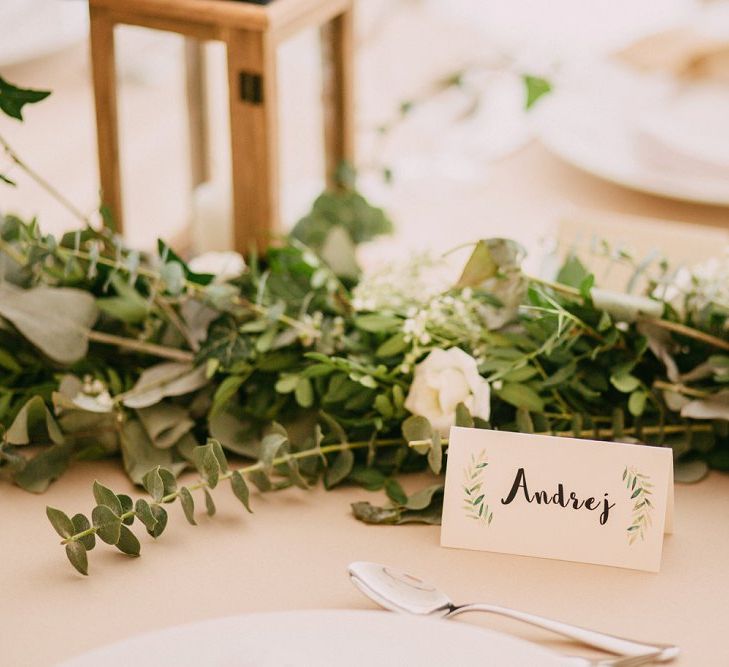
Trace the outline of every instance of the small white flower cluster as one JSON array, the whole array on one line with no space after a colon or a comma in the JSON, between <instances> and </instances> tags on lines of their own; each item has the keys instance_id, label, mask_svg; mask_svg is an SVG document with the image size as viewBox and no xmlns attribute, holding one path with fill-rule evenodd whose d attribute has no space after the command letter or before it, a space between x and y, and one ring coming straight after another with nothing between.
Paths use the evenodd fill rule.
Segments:
<instances>
[{"instance_id":1,"label":"small white flower cluster","mask_svg":"<svg viewBox=\"0 0 729 667\"><path fill-rule=\"evenodd\" d=\"M486 351L485 328L483 313L483 303L475 297L471 288L465 288L459 292L442 294L430 300L427 306L417 309L412 307L407 311L403 329L405 341L413 344L412 352L406 356L405 363L413 363L426 349L446 345L462 345L473 352L477 362L481 362Z\"/></svg>"},{"instance_id":2,"label":"small white flower cluster","mask_svg":"<svg viewBox=\"0 0 729 667\"><path fill-rule=\"evenodd\" d=\"M85 375L80 390L72 399L74 404L87 411L103 413L112 411L114 405L113 400L106 386L101 380L93 378L91 375Z\"/></svg>"},{"instance_id":3,"label":"small white flower cluster","mask_svg":"<svg viewBox=\"0 0 729 667\"><path fill-rule=\"evenodd\" d=\"M425 253L416 255L405 263L398 263L364 275L354 290L352 304L356 311L405 313L409 310L428 304L433 298L447 290L454 282L453 270L442 258Z\"/></svg>"},{"instance_id":4,"label":"small white flower cluster","mask_svg":"<svg viewBox=\"0 0 729 667\"><path fill-rule=\"evenodd\" d=\"M678 271L673 278L672 283L665 288L665 296L663 292L664 286L659 286L656 291L658 296L670 302L678 312L685 316L692 315L694 319L701 319L702 315L707 308L714 307L729 313L729 248L726 248L722 256L712 258L690 269L683 268Z\"/></svg>"}]
</instances>

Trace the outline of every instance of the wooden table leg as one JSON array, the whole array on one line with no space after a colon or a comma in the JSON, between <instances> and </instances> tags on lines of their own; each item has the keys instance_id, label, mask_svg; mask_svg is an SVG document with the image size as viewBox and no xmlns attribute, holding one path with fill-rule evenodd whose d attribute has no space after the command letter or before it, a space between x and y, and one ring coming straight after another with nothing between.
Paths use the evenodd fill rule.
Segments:
<instances>
[{"instance_id":1,"label":"wooden table leg","mask_svg":"<svg viewBox=\"0 0 729 667\"><path fill-rule=\"evenodd\" d=\"M351 4L349 9L322 27L320 32L322 45L325 157L327 184L331 187L336 186L336 173L343 161L353 166L355 157L354 96L354 55L353 8Z\"/></svg>"},{"instance_id":2,"label":"wooden table leg","mask_svg":"<svg viewBox=\"0 0 729 667\"><path fill-rule=\"evenodd\" d=\"M204 45L201 41L186 37L185 42L186 92L187 98L189 138L191 165L191 181L193 188L209 180L210 176L209 161L209 144L207 114L207 100Z\"/></svg>"},{"instance_id":3,"label":"wooden table leg","mask_svg":"<svg viewBox=\"0 0 729 667\"><path fill-rule=\"evenodd\" d=\"M234 247L238 252L265 251L273 236L279 232L278 105L275 44L268 33L237 31L228 32L227 38L232 164Z\"/></svg>"},{"instance_id":4,"label":"wooden table leg","mask_svg":"<svg viewBox=\"0 0 729 667\"><path fill-rule=\"evenodd\" d=\"M105 9L91 6L90 11L90 29L91 61L96 112L99 171L103 205L111 215L116 231L123 232L123 227L118 124L114 35L114 26Z\"/></svg>"}]
</instances>

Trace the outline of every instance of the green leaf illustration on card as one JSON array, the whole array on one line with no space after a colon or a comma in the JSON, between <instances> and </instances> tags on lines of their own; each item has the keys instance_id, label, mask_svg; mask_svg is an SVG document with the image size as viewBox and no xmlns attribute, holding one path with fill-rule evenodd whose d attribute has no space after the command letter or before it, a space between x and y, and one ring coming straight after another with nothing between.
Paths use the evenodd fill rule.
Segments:
<instances>
[{"instance_id":1,"label":"green leaf illustration on card","mask_svg":"<svg viewBox=\"0 0 729 667\"><path fill-rule=\"evenodd\" d=\"M622 478L630 499L633 503L631 524L627 529L628 544L632 545L639 540L644 542L647 530L653 525L651 516L654 506L651 500L653 485L650 481L650 477L637 471L635 467L625 467Z\"/></svg>"},{"instance_id":2,"label":"green leaf illustration on card","mask_svg":"<svg viewBox=\"0 0 729 667\"><path fill-rule=\"evenodd\" d=\"M493 512L490 508L483 477L489 461L484 450L477 456L472 453L470 463L465 469L462 486L463 492L463 508L467 517L478 521L486 526L490 525L494 517Z\"/></svg>"}]
</instances>

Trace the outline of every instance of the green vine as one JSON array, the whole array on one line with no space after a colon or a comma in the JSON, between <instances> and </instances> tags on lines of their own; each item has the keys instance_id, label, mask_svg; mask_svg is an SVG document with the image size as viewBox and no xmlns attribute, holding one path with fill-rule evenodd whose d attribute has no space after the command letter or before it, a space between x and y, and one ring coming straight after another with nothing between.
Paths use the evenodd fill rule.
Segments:
<instances>
[{"instance_id":1,"label":"green vine","mask_svg":"<svg viewBox=\"0 0 729 667\"><path fill-rule=\"evenodd\" d=\"M465 469L462 487L464 495L464 507L468 517L479 521L488 526L493 520L493 511L490 510L484 487L483 473L489 464L484 450L478 456L472 454L469 466Z\"/></svg>"},{"instance_id":2,"label":"green vine","mask_svg":"<svg viewBox=\"0 0 729 667\"><path fill-rule=\"evenodd\" d=\"M631 524L627 529L628 544L633 545L639 537L644 542L646 530L652 525L651 514L654 508L653 504L649 498L652 494L653 485L650 481L650 477L637 471L634 467L626 467L622 477L630 494L630 500L634 499Z\"/></svg>"}]
</instances>

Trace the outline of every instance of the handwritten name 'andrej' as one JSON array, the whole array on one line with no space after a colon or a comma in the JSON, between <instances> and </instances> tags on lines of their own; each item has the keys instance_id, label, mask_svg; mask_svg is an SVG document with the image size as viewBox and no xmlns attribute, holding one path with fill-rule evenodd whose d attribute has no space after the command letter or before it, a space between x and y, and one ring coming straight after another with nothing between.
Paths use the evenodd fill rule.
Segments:
<instances>
[{"instance_id":1,"label":"handwritten name 'andrej'","mask_svg":"<svg viewBox=\"0 0 729 667\"><path fill-rule=\"evenodd\" d=\"M594 511L602 508L600 515L600 524L605 525L608 520L610 509L616 505L609 502L608 493L604 493L604 500L599 500L594 497L589 497L581 501L573 490L566 498L563 483L558 483L556 492L552 494L544 490L535 491L532 495L528 489L524 468L519 468L517 472L509 494L500 500L502 504L507 505L513 502L522 490L525 499L528 503L553 504L566 508L571 508L576 510L583 509Z\"/></svg>"}]
</instances>

